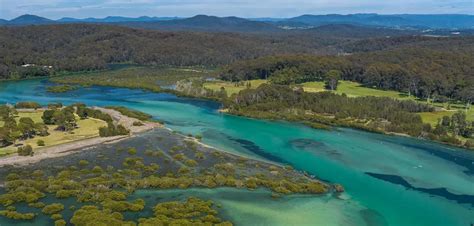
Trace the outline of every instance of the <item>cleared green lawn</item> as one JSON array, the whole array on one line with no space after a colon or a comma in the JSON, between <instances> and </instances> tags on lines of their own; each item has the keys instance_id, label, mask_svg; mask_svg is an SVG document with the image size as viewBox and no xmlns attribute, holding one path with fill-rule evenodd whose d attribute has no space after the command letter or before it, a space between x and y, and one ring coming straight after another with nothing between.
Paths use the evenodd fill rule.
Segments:
<instances>
[{"instance_id":1,"label":"cleared green lawn","mask_svg":"<svg viewBox=\"0 0 474 226\"><path fill-rule=\"evenodd\" d=\"M213 82L208 82L204 83L204 88L206 88L210 89L214 91L220 91L221 87L224 87L228 95L229 96L230 96L235 93L235 94L247 88L245 84L248 82L244 82L244 85L239 85L238 83L234 83L225 81L211 81ZM267 82L266 80L250 80L251 86L250 88L253 89Z\"/></svg>"},{"instance_id":2,"label":"cleared green lawn","mask_svg":"<svg viewBox=\"0 0 474 226\"><path fill-rule=\"evenodd\" d=\"M341 94L345 93L346 95L350 97L367 96L388 97L399 99L416 99L413 97L409 97L405 94L400 92L394 91L389 91L381 90L365 87L358 83L349 81L340 81L337 88L336 93ZM301 84L305 92L316 92L329 91L324 88L324 82L307 82Z\"/></svg>"},{"instance_id":3,"label":"cleared green lawn","mask_svg":"<svg viewBox=\"0 0 474 226\"><path fill-rule=\"evenodd\" d=\"M388 97L403 100L413 100L422 103L428 103L424 100L419 100L412 96L410 97L403 93L395 91L381 90L365 87L358 83L349 81L340 81L337 89L334 93L341 94L345 93L349 97L369 96L384 97ZM423 122L428 123L434 125L444 116L450 116L458 111L464 111L464 106L459 104L452 104L449 111L444 111L430 112L418 113L422 118ZM324 82L309 82L301 84L305 92L318 92L327 91L324 87ZM474 108L471 108L467 113L467 119L473 121L474 119ZM441 108L447 108L448 104L446 103L434 103L431 105Z\"/></svg>"},{"instance_id":4,"label":"cleared green lawn","mask_svg":"<svg viewBox=\"0 0 474 226\"><path fill-rule=\"evenodd\" d=\"M438 120L445 116L449 116L453 115L456 111L439 111L435 112L427 112L417 113L421 116L424 123L429 123L433 126L435 126L438 122Z\"/></svg>"},{"instance_id":5,"label":"cleared green lawn","mask_svg":"<svg viewBox=\"0 0 474 226\"><path fill-rule=\"evenodd\" d=\"M45 147L66 143L79 140L86 139L99 136L98 132L99 128L107 125L105 121L100 120L92 118L81 120L77 117L76 117L78 128L70 132L58 131L54 129L58 126L48 126L48 132L51 134L45 137L36 136L35 138L22 141L17 141L17 143L28 144L32 146L34 150L42 147L38 147L37 142L39 140L43 140L45 143ZM41 117L44 111L38 111L36 112L21 112L18 114L17 121L21 117L28 117L32 118L34 122L42 122ZM0 155L15 153L17 150L17 148L13 146L7 146L9 147L0 148ZM3 122L0 122L0 126L2 126Z\"/></svg>"},{"instance_id":6,"label":"cleared green lawn","mask_svg":"<svg viewBox=\"0 0 474 226\"><path fill-rule=\"evenodd\" d=\"M301 84L305 92L319 92L326 91L325 87L324 82L307 82L302 84Z\"/></svg>"}]
</instances>

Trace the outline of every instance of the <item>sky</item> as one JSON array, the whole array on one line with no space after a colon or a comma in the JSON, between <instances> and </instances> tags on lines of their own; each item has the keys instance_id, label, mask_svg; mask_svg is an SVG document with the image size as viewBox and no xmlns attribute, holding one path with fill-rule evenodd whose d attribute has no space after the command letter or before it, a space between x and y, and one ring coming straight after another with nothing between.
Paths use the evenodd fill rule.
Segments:
<instances>
[{"instance_id":1,"label":"sky","mask_svg":"<svg viewBox=\"0 0 474 226\"><path fill-rule=\"evenodd\" d=\"M451 13L474 14L474 0L291 0L174 0L0 0L0 18L11 19L24 14L32 14L54 19L65 17L85 18L89 17L124 16L130 17L147 16L169 17L167 16L189 17L200 14L220 16L236 16L249 18L266 17L272 17L283 18L297 16L304 14L323 14L336 13L340 14L361 13L373 13L388 14L409 13L434 14Z\"/></svg>"}]
</instances>

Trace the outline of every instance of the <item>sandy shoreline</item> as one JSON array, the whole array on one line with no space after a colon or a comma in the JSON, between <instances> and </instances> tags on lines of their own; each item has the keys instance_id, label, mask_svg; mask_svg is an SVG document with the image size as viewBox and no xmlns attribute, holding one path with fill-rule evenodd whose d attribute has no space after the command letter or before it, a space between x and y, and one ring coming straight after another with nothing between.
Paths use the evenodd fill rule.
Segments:
<instances>
[{"instance_id":1,"label":"sandy shoreline","mask_svg":"<svg viewBox=\"0 0 474 226\"><path fill-rule=\"evenodd\" d=\"M155 128L162 128L164 125L153 122L142 122L143 126L133 126L133 122L140 121L140 120L123 115L120 112L110 109L95 107L94 108L110 115L116 124L121 124L130 130L130 135L123 136L103 137L96 137L80 140L70 142L42 148L36 149L33 156L19 156L15 154L3 157L0 158L0 167L9 166L22 166L38 162L44 159L59 157L71 154L85 148L101 144L113 143L116 142L133 137L138 134L149 131Z\"/></svg>"}]
</instances>

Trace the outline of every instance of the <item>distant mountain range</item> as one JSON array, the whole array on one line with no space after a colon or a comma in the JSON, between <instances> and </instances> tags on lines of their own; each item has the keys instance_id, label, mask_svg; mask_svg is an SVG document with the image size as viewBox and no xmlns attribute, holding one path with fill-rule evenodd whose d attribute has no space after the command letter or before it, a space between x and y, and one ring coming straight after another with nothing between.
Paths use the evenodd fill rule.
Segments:
<instances>
[{"instance_id":1,"label":"distant mountain range","mask_svg":"<svg viewBox=\"0 0 474 226\"><path fill-rule=\"evenodd\" d=\"M65 17L58 20L57 21L57 22L68 23L79 23L83 22L90 23L107 23L128 22L145 22L160 21L173 20L180 19L177 17L153 17L143 16L136 18L125 17L117 16L107 16L109 17L101 18L90 18L80 19Z\"/></svg>"},{"instance_id":2,"label":"distant mountain range","mask_svg":"<svg viewBox=\"0 0 474 226\"><path fill-rule=\"evenodd\" d=\"M190 18L163 21L145 22L130 22L120 23L120 24L131 27L139 28L163 30L170 30L174 31L179 30L206 31L217 32L262 32L279 31L281 29L273 24L266 22L254 21L236 17L219 17L202 15L198 15Z\"/></svg>"},{"instance_id":3,"label":"distant mountain range","mask_svg":"<svg viewBox=\"0 0 474 226\"><path fill-rule=\"evenodd\" d=\"M474 28L474 15L450 14L436 14L428 15L410 14L390 15L368 14L351 14L347 15L331 14L329 15L304 15L280 21L278 23L297 23L306 24L312 26L318 26L328 24L333 24L337 23L358 25L379 26L395 28L406 28L410 27L415 28L450 29L470 29Z\"/></svg>"},{"instance_id":4,"label":"distant mountain range","mask_svg":"<svg viewBox=\"0 0 474 226\"><path fill-rule=\"evenodd\" d=\"M0 19L0 25L14 26L31 25L73 23L109 23L141 28L167 30L184 30L246 32L251 31L272 31L286 29L308 29L324 25L337 24L342 24L390 28L403 29L474 29L474 15L454 14L426 14L428 15L414 14L384 15L376 14L351 14L347 15L333 14L327 15L304 15L292 18L253 18L249 19L234 17L217 17L213 16L199 15L189 18L167 17L152 17L144 16L136 18L115 16L111 16L103 18L87 18L83 19L71 18L62 18L58 20L53 20L33 15L24 15L8 21Z\"/></svg>"}]
</instances>

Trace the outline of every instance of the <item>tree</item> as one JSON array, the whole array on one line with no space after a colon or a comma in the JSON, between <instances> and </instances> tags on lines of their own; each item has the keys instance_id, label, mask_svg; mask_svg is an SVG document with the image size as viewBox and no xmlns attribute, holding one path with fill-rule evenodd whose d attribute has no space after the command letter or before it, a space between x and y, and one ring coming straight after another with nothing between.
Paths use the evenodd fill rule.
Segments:
<instances>
[{"instance_id":1,"label":"tree","mask_svg":"<svg viewBox=\"0 0 474 226\"><path fill-rule=\"evenodd\" d=\"M458 94L463 101L465 101L466 105L466 112L469 108L470 109L471 104L474 102L474 88L465 88Z\"/></svg>"},{"instance_id":2,"label":"tree","mask_svg":"<svg viewBox=\"0 0 474 226\"><path fill-rule=\"evenodd\" d=\"M276 71L271 78L270 81L275 84L287 85L291 84L295 84L298 79L298 77L300 73L297 68L293 67L289 68L286 68Z\"/></svg>"},{"instance_id":3,"label":"tree","mask_svg":"<svg viewBox=\"0 0 474 226\"><path fill-rule=\"evenodd\" d=\"M27 117L23 117L19 119L18 128L22 134L23 135L23 139L33 138L36 134L36 129L34 121L31 118Z\"/></svg>"},{"instance_id":4,"label":"tree","mask_svg":"<svg viewBox=\"0 0 474 226\"><path fill-rule=\"evenodd\" d=\"M337 88L338 83L341 78L342 74L339 70L329 70L325 75L325 87L326 89L330 89L332 91L336 90Z\"/></svg>"},{"instance_id":5,"label":"tree","mask_svg":"<svg viewBox=\"0 0 474 226\"><path fill-rule=\"evenodd\" d=\"M44 123L35 123L34 127L35 127L36 134L40 136L47 136L49 135L48 128Z\"/></svg>"},{"instance_id":6,"label":"tree","mask_svg":"<svg viewBox=\"0 0 474 226\"><path fill-rule=\"evenodd\" d=\"M53 114L52 119L54 123L54 124L58 126L58 130L66 131L70 131L74 129L76 125L76 122L74 113L69 108L65 108L61 110L56 110Z\"/></svg>"},{"instance_id":7,"label":"tree","mask_svg":"<svg viewBox=\"0 0 474 226\"><path fill-rule=\"evenodd\" d=\"M18 155L23 156L32 156L33 154L33 148L29 145L25 145L27 146L18 147L18 151L17 149Z\"/></svg>"},{"instance_id":8,"label":"tree","mask_svg":"<svg viewBox=\"0 0 474 226\"><path fill-rule=\"evenodd\" d=\"M4 126L0 128L0 141L4 146L7 145L13 144L18 139L22 136L22 134L19 130L16 122L14 118L13 117L9 117L4 120Z\"/></svg>"},{"instance_id":9,"label":"tree","mask_svg":"<svg viewBox=\"0 0 474 226\"><path fill-rule=\"evenodd\" d=\"M18 114L16 110L15 109L10 107L6 105L0 105L0 117L2 120L6 120L8 118L12 118Z\"/></svg>"},{"instance_id":10,"label":"tree","mask_svg":"<svg viewBox=\"0 0 474 226\"><path fill-rule=\"evenodd\" d=\"M44 124L49 125L54 125L54 121L53 117L54 113L58 110L46 110L43 112L42 119L44 123Z\"/></svg>"}]
</instances>

